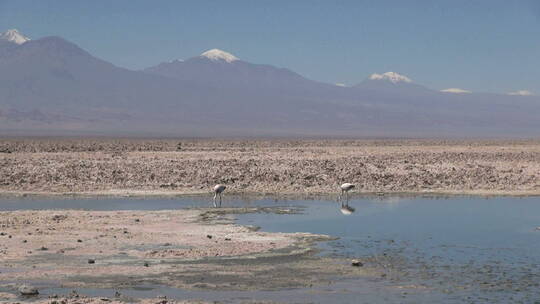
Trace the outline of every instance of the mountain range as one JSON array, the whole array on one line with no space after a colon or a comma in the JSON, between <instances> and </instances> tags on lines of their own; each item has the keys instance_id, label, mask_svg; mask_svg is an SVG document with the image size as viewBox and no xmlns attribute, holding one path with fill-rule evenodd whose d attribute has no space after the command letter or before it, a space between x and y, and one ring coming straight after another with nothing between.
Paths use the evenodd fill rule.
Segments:
<instances>
[{"instance_id":1,"label":"mountain range","mask_svg":"<svg viewBox=\"0 0 540 304\"><path fill-rule=\"evenodd\" d=\"M288 69L244 61L225 51L213 49L186 60L175 60L137 71L122 68L95 57L73 43L59 37L48 37L32 40L15 30L10 30L0 35L0 135L28 134L35 135L88 135L233 136L322 136L367 137L533 137L540 134L540 97L527 94L506 95L502 94L474 93L458 89L450 89L443 92L431 89L416 83L406 76L391 72L373 75L356 85L347 87L310 80Z\"/></svg>"}]
</instances>

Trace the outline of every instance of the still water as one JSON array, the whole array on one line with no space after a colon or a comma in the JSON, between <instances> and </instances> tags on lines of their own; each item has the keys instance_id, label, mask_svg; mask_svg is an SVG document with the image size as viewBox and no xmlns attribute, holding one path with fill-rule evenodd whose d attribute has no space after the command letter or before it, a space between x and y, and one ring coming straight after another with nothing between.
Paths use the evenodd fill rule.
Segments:
<instances>
[{"instance_id":1,"label":"still water","mask_svg":"<svg viewBox=\"0 0 540 304\"><path fill-rule=\"evenodd\" d=\"M348 207L329 199L315 199L305 200L268 198L258 199L227 197L222 206L227 207L285 206L298 208L301 212L294 214L257 213L236 215L238 223L259 226L263 231L280 232L306 232L330 235L340 239L319 244L319 255L343 258L361 258L368 265L383 267L387 272L381 284L399 286L418 286L421 292L405 299L398 293L381 296L376 285L362 289L364 300L386 302L418 303L424 300L463 303L534 303L540 299L540 227L540 197L506 197L486 198L458 196L446 198L428 197L355 197L350 199ZM35 198L0 198L0 211L28 209L143 210L156 210L211 206L211 198L199 197L141 199L127 198L85 198L81 199ZM303 302L310 298L295 297L295 291L288 290L280 293L264 292L247 294L243 296L270 299L280 298ZM356 302L358 294L349 293L329 298L334 302ZM356 284L374 284L366 281L337 282L354 291ZM175 292L161 288L160 293ZM212 300L212 293L207 293L207 299ZM314 302L330 300L322 297ZM373 290L373 294L365 294L367 290ZM214 297L225 299L219 293ZM431 295L423 298L422 293Z\"/></svg>"},{"instance_id":2,"label":"still water","mask_svg":"<svg viewBox=\"0 0 540 304\"><path fill-rule=\"evenodd\" d=\"M352 199L346 216L338 203L318 201L300 203L306 207L303 213L284 216L272 214L249 214L241 216L238 223L261 226L264 231L294 232L298 231L324 234L340 237L337 241L325 242L320 245L322 255L352 258L364 258L372 264L381 265L388 270L387 280L399 286L413 285L420 286L440 295L447 301L474 303L535 303L540 300L540 213L540 197L519 198L503 197L486 199L477 197L427 198L392 198Z\"/></svg>"}]
</instances>

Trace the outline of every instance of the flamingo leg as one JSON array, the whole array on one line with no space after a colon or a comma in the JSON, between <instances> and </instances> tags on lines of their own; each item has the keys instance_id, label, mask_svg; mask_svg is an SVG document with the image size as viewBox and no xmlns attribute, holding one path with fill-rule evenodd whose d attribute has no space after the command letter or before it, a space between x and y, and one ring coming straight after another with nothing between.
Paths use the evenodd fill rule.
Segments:
<instances>
[{"instance_id":1,"label":"flamingo leg","mask_svg":"<svg viewBox=\"0 0 540 304\"><path fill-rule=\"evenodd\" d=\"M219 197L220 198L219 203L219 204L221 208L222 200L222 195L220 192Z\"/></svg>"},{"instance_id":2,"label":"flamingo leg","mask_svg":"<svg viewBox=\"0 0 540 304\"><path fill-rule=\"evenodd\" d=\"M213 198L213 203L214 207L217 207L216 202L217 194L216 192Z\"/></svg>"}]
</instances>

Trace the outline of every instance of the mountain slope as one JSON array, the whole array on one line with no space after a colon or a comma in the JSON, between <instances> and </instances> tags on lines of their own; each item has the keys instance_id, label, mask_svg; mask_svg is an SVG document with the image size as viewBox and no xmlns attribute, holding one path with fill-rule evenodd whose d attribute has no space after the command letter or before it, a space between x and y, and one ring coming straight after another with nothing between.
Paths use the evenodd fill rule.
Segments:
<instances>
[{"instance_id":1,"label":"mountain slope","mask_svg":"<svg viewBox=\"0 0 540 304\"><path fill-rule=\"evenodd\" d=\"M356 86L344 87L312 81L288 69L246 62L231 54L217 49L210 50L188 60L163 63L142 71L133 71L121 68L93 56L76 45L59 37L49 37L33 40L14 38L13 33L0 40L0 133L21 132L25 134L83 134L207 136L269 135L354 136L534 136L540 133L540 99L535 96L515 96L491 94L457 94L435 91L415 83L409 77L395 73L374 74Z\"/></svg>"},{"instance_id":2,"label":"mountain slope","mask_svg":"<svg viewBox=\"0 0 540 304\"><path fill-rule=\"evenodd\" d=\"M145 72L168 77L191 83L197 83L217 88L224 88L248 90L254 91L263 90L277 90L293 92L315 90L319 87L324 88L333 88L334 86L324 84L309 80L294 72L284 68L277 68L270 65L256 64L243 61L231 54L217 49L213 49L202 53L200 56L194 57L184 61L177 60L160 64L156 66L145 69Z\"/></svg>"},{"instance_id":3,"label":"mountain slope","mask_svg":"<svg viewBox=\"0 0 540 304\"><path fill-rule=\"evenodd\" d=\"M94 57L77 46L59 37L47 37L42 39L32 40L8 49L0 54L0 96L3 107L14 107L24 110L36 109L57 111L61 109L67 112L74 111L84 115L84 109L91 111L108 108L116 108L123 111L128 110L134 106L141 107L146 107L153 96L163 100L175 100L179 89L178 84L163 78L153 76L116 67L109 63Z\"/></svg>"}]
</instances>

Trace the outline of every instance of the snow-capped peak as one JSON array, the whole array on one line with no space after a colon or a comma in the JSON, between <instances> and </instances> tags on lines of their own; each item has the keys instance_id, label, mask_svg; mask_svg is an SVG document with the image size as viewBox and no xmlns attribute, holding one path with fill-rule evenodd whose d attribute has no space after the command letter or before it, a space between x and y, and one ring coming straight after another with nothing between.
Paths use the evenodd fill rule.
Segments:
<instances>
[{"instance_id":1,"label":"snow-capped peak","mask_svg":"<svg viewBox=\"0 0 540 304\"><path fill-rule=\"evenodd\" d=\"M205 52L200 55L201 57L205 57L211 60L215 61L219 60L223 60L229 63L230 63L239 59L232 54L229 53L218 49L212 49Z\"/></svg>"},{"instance_id":2,"label":"snow-capped peak","mask_svg":"<svg viewBox=\"0 0 540 304\"><path fill-rule=\"evenodd\" d=\"M411 79L403 75L393 72L385 72L387 73L379 74L375 73L370 76L369 79L372 80L382 80L389 81L395 84L400 82L411 83L412 81Z\"/></svg>"},{"instance_id":3,"label":"snow-capped peak","mask_svg":"<svg viewBox=\"0 0 540 304\"><path fill-rule=\"evenodd\" d=\"M535 95L530 91L526 90L520 90L513 92L509 92L508 95L523 96L531 96Z\"/></svg>"},{"instance_id":4,"label":"snow-capped peak","mask_svg":"<svg viewBox=\"0 0 540 304\"><path fill-rule=\"evenodd\" d=\"M450 88L441 90L439 91L446 93L465 94L472 93L471 91L459 88Z\"/></svg>"},{"instance_id":5,"label":"snow-capped peak","mask_svg":"<svg viewBox=\"0 0 540 304\"><path fill-rule=\"evenodd\" d=\"M3 33L0 33L0 40L6 40L20 45L30 40L29 38L21 34L18 30L14 29L10 29Z\"/></svg>"}]
</instances>

